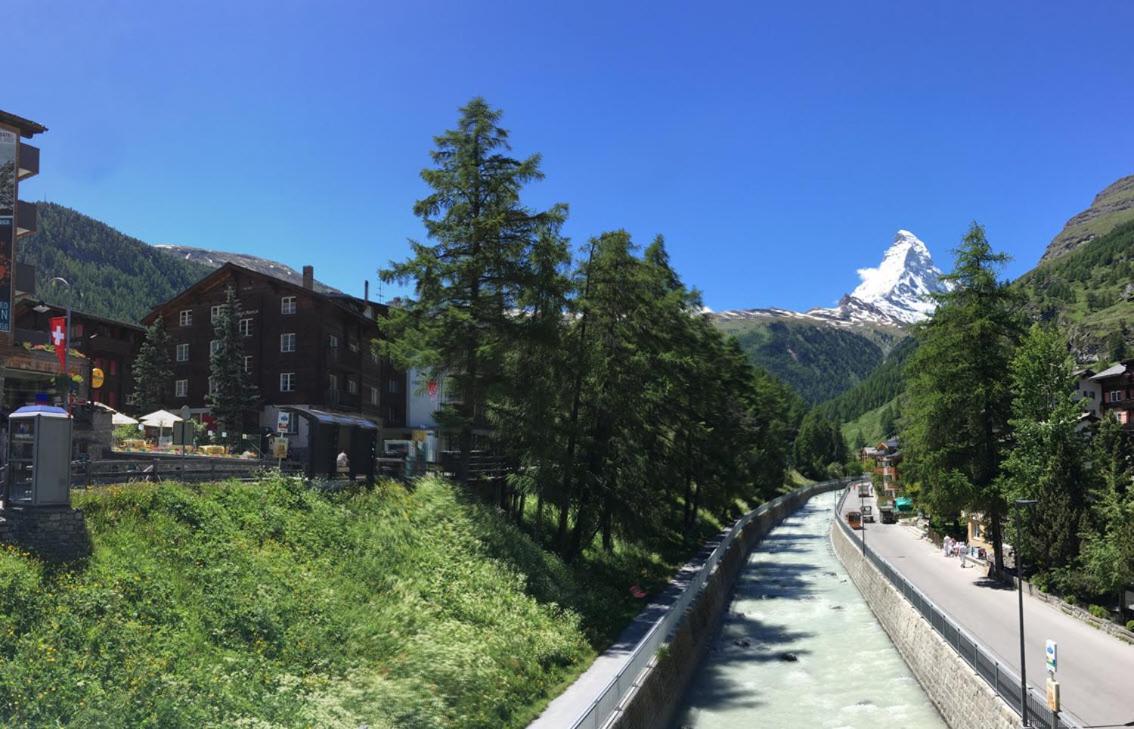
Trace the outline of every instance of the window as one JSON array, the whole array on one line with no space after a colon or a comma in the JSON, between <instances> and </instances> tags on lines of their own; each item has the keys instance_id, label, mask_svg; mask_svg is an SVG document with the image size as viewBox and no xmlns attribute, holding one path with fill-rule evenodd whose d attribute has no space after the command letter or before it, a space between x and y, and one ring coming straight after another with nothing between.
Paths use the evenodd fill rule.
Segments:
<instances>
[{"instance_id":1,"label":"window","mask_svg":"<svg viewBox=\"0 0 1134 729\"><path fill-rule=\"evenodd\" d=\"M353 337L348 337L348 347L351 352L357 353L359 350L359 344L357 338Z\"/></svg>"},{"instance_id":2,"label":"window","mask_svg":"<svg viewBox=\"0 0 1134 729\"><path fill-rule=\"evenodd\" d=\"M214 377L209 377L208 382L208 393L211 395L215 395L218 390L218 384Z\"/></svg>"},{"instance_id":3,"label":"window","mask_svg":"<svg viewBox=\"0 0 1134 729\"><path fill-rule=\"evenodd\" d=\"M179 316L179 325L183 327L190 326L192 325L192 310L181 310Z\"/></svg>"},{"instance_id":4,"label":"window","mask_svg":"<svg viewBox=\"0 0 1134 729\"><path fill-rule=\"evenodd\" d=\"M331 348L338 348L339 344L338 336L334 334L330 334L328 338L328 346Z\"/></svg>"},{"instance_id":5,"label":"window","mask_svg":"<svg viewBox=\"0 0 1134 729\"><path fill-rule=\"evenodd\" d=\"M1116 403L1121 401L1123 393L1121 390L1113 390L1108 393L1108 401L1112 403Z\"/></svg>"},{"instance_id":6,"label":"window","mask_svg":"<svg viewBox=\"0 0 1134 729\"><path fill-rule=\"evenodd\" d=\"M291 372L280 373L280 392L293 392L295 388L295 373Z\"/></svg>"},{"instance_id":7,"label":"window","mask_svg":"<svg viewBox=\"0 0 1134 729\"><path fill-rule=\"evenodd\" d=\"M214 339L210 341L210 355L215 354L220 351L221 347L221 341L218 339Z\"/></svg>"},{"instance_id":8,"label":"window","mask_svg":"<svg viewBox=\"0 0 1134 729\"><path fill-rule=\"evenodd\" d=\"M370 358L372 363L377 364L379 363L379 355L376 347L371 347L370 352Z\"/></svg>"},{"instance_id":9,"label":"window","mask_svg":"<svg viewBox=\"0 0 1134 729\"><path fill-rule=\"evenodd\" d=\"M210 307L210 321L215 322L220 316L226 305L215 305Z\"/></svg>"},{"instance_id":10,"label":"window","mask_svg":"<svg viewBox=\"0 0 1134 729\"><path fill-rule=\"evenodd\" d=\"M348 377L346 383L347 381L347 389L348 393L353 394L357 394L358 390L358 385L357 380L351 377Z\"/></svg>"},{"instance_id":11,"label":"window","mask_svg":"<svg viewBox=\"0 0 1134 729\"><path fill-rule=\"evenodd\" d=\"M389 393L393 394L397 394L400 390L400 382L397 380L387 380L387 389Z\"/></svg>"},{"instance_id":12,"label":"window","mask_svg":"<svg viewBox=\"0 0 1134 729\"><path fill-rule=\"evenodd\" d=\"M246 355L243 359L244 372L249 374L252 370L252 355Z\"/></svg>"},{"instance_id":13,"label":"window","mask_svg":"<svg viewBox=\"0 0 1134 729\"><path fill-rule=\"evenodd\" d=\"M238 327L240 335L244 337L250 337L252 333L252 318L244 318L239 321Z\"/></svg>"},{"instance_id":14,"label":"window","mask_svg":"<svg viewBox=\"0 0 1134 729\"><path fill-rule=\"evenodd\" d=\"M179 398L183 398L187 397L188 389L188 379L179 379L175 381L175 396Z\"/></svg>"},{"instance_id":15,"label":"window","mask_svg":"<svg viewBox=\"0 0 1134 729\"><path fill-rule=\"evenodd\" d=\"M379 389L373 386L369 386L369 401L371 405L379 405Z\"/></svg>"},{"instance_id":16,"label":"window","mask_svg":"<svg viewBox=\"0 0 1134 729\"><path fill-rule=\"evenodd\" d=\"M112 359L108 361L108 370L110 375L114 376L118 374L118 359Z\"/></svg>"},{"instance_id":17,"label":"window","mask_svg":"<svg viewBox=\"0 0 1134 729\"><path fill-rule=\"evenodd\" d=\"M338 379L337 375L333 373L329 375L329 389L332 391L338 391Z\"/></svg>"},{"instance_id":18,"label":"window","mask_svg":"<svg viewBox=\"0 0 1134 729\"><path fill-rule=\"evenodd\" d=\"M176 345L176 356L175 358L177 362L187 362L189 359L189 344L185 343Z\"/></svg>"},{"instance_id":19,"label":"window","mask_svg":"<svg viewBox=\"0 0 1134 729\"><path fill-rule=\"evenodd\" d=\"M1095 392L1093 391L1088 391L1086 394L1089 399L1095 399Z\"/></svg>"},{"instance_id":20,"label":"window","mask_svg":"<svg viewBox=\"0 0 1134 729\"><path fill-rule=\"evenodd\" d=\"M281 314L286 315L291 315L296 313L296 296L286 296L281 298Z\"/></svg>"},{"instance_id":21,"label":"window","mask_svg":"<svg viewBox=\"0 0 1134 729\"><path fill-rule=\"evenodd\" d=\"M285 333L280 335L280 352L294 352L296 349L296 337L295 333Z\"/></svg>"}]
</instances>

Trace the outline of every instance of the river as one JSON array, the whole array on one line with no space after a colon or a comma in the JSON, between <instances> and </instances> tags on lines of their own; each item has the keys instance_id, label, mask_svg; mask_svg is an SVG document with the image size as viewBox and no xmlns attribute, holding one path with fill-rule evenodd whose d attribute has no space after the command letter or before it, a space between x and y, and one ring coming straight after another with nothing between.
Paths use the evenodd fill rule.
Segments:
<instances>
[{"instance_id":1,"label":"river","mask_svg":"<svg viewBox=\"0 0 1134 729\"><path fill-rule=\"evenodd\" d=\"M947 729L943 721L835 557L827 535L837 493L818 495L773 530L751 554L741 575L720 632L692 684L674 725L675 729L741 729L815 727L834 729Z\"/></svg>"}]
</instances>

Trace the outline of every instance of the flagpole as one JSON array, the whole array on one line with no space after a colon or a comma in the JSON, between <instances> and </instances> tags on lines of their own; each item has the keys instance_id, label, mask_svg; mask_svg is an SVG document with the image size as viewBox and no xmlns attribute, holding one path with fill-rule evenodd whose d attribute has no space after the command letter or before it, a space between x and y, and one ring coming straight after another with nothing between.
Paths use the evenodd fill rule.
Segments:
<instances>
[{"instance_id":1,"label":"flagpole","mask_svg":"<svg viewBox=\"0 0 1134 729\"><path fill-rule=\"evenodd\" d=\"M68 296L68 302L66 306L66 329L63 344L64 348L63 367L63 373L66 380L65 401L66 409L69 415L71 412L71 381L69 373L69 352L70 346L72 309L69 301L71 296ZM66 279L57 276L50 279L49 283L60 282L69 289L72 287Z\"/></svg>"}]
</instances>

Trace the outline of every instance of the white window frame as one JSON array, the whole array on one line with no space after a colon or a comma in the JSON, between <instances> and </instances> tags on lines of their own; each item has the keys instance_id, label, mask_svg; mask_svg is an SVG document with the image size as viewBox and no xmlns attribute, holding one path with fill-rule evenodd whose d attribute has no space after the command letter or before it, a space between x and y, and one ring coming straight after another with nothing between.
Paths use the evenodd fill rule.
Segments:
<instances>
[{"instance_id":1,"label":"white window frame","mask_svg":"<svg viewBox=\"0 0 1134 729\"><path fill-rule=\"evenodd\" d=\"M214 323L220 315L226 305L222 304L220 305L212 305L210 308L210 322Z\"/></svg>"},{"instance_id":2,"label":"white window frame","mask_svg":"<svg viewBox=\"0 0 1134 729\"><path fill-rule=\"evenodd\" d=\"M347 392L350 394L358 394L358 383L356 379L352 377L348 376L346 379L347 387Z\"/></svg>"},{"instance_id":3,"label":"white window frame","mask_svg":"<svg viewBox=\"0 0 1134 729\"><path fill-rule=\"evenodd\" d=\"M220 351L222 343L220 339L211 339L210 342L210 357Z\"/></svg>"},{"instance_id":4,"label":"white window frame","mask_svg":"<svg viewBox=\"0 0 1134 729\"><path fill-rule=\"evenodd\" d=\"M369 400L370 404L375 406L379 405L379 388L371 385L369 387Z\"/></svg>"},{"instance_id":5,"label":"white window frame","mask_svg":"<svg viewBox=\"0 0 1134 729\"><path fill-rule=\"evenodd\" d=\"M279 378L280 392L295 392L295 372L281 372Z\"/></svg>"},{"instance_id":6,"label":"white window frame","mask_svg":"<svg viewBox=\"0 0 1134 729\"><path fill-rule=\"evenodd\" d=\"M239 320L238 327L239 334L243 337L248 337L252 336L252 318L243 318Z\"/></svg>"},{"instance_id":7,"label":"white window frame","mask_svg":"<svg viewBox=\"0 0 1134 729\"><path fill-rule=\"evenodd\" d=\"M208 394L212 395L216 394L217 390L217 385L216 381L214 377L208 377Z\"/></svg>"},{"instance_id":8,"label":"white window frame","mask_svg":"<svg viewBox=\"0 0 1134 729\"><path fill-rule=\"evenodd\" d=\"M179 314L179 326L184 327L191 326L193 322L192 310L181 310Z\"/></svg>"},{"instance_id":9,"label":"white window frame","mask_svg":"<svg viewBox=\"0 0 1134 729\"><path fill-rule=\"evenodd\" d=\"M292 353L296 351L296 334L292 332L280 334L280 353Z\"/></svg>"},{"instance_id":10,"label":"white window frame","mask_svg":"<svg viewBox=\"0 0 1134 729\"><path fill-rule=\"evenodd\" d=\"M328 346L331 348L338 348L339 344L339 340L337 334L328 334Z\"/></svg>"},{"instance_id":11,"label":"white window frame","mask_svg":"<svg viewBox=\"0 0 1134 729\"><path fill-rule=\"evenodd\" d=\"M184 398L188 397L188 379L179 379L175 381L175 397L180 398Z\"/></svg>"},{"instance_id":12,"label":"white window frame","mask_svg":"<svg viewBox=\"0 0 1134 729\"><path fill-rule=\"evenodd\" d=\"M189 343L181 343L176 345L175 352L175 362L189 362Z\"/></svg>"},{"instance_id":13,"label":"white window frame","mask_svg":"<svg viewBox=\"0 0 1134 729\"><path fill-rule=\"evenodd\" d=\"M400 381L395 379L387 380L387 390L389 394L400 394Z\"/></svg>"},{"instance_id":14,"label":"white window frame","mask_svg":"<svg viewBox=\"0 0 1134 729\"><path fill-rule=\"evenodd\" d=\"M334 373L329 373L329 390L337 392L338 390L338 376Z\"/></svg>"},{"instance_id":15,"label":"white window frame","mask_svg":"<svg viewBox=\"0 0 1134 729\"><path fill-rule=\"evenodd\" d=\"M245 355L243 359L244 373L251 373L252 369L251 367L253 356L251 355Z\"/></svg>"},{"instance_id":16,"label":"white window frame","mask_svg":"<svg viewBox=\"0 0 1134 729\"><path fill-rule=\"evenodd\" d=\"M280 311L282 315L292 315L296 313L296 296L285 296L281 298L280 303L281 307Z\"/></svg>"},{"instance_id":17,"label":"white window frame","mask_svg":"<svg viewBox=\"0 0 1134 729\"><path fill-rule=\"evenodd\" d=\"M1122 400L1123 390L1112 390L1108 392L1108 402L1112 403L1116 403Z\"/></svg>"}]
</instances>

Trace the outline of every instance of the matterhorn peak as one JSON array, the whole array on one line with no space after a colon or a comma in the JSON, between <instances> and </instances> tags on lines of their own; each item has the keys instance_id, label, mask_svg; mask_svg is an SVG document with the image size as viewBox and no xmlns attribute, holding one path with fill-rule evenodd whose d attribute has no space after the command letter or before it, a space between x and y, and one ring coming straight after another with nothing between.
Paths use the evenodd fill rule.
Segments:
<instances>
[{"instance_id":1,"label":"matterhorn peak","mask_svg":"<svg viewBox=\"0 0 1134 729\"><path fill-rule=\"evenodd\" d=\"M815 309L808 313L813 315L855 321L873 321L878 323L902 325L925 320L931 316L936 305L932 295L949 290L947 283L941 280L942 273L934 264L927 246L912 232L903 229L898 231L878 266L858 270L860 282L853 292L843 298L835 309Z\"/></svg>"}]
</instances>

